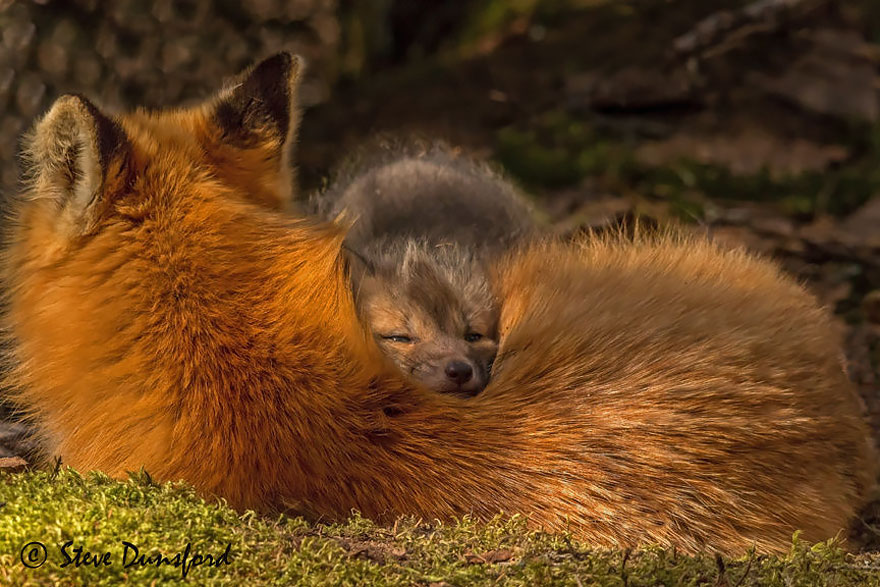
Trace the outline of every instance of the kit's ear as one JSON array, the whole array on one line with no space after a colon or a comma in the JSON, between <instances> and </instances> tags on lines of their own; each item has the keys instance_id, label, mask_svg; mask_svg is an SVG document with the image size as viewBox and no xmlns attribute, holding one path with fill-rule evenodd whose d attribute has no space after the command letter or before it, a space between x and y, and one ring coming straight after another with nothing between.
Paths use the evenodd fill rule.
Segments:
<instances>
[{"instance_id":1,"label":"kit's ear","mask_svg":"<svg viewBox=\"0 0 880 587\"><path fill-rule=\"evenodd\" d=\"M242 73L214 99L210 106L209 119L211 143L208 151L215 161L218 173L242 189L248 198L274 208L286 208L291 202L295 188L295 170L291 159L299 122L298 89L304 67L302 58L289 53L279 53L258 63Z\"/></svg>"},{"instance_id":2,"label":"kit's ear","mask_svg":"<svg viewBox=\"0 0 880 587\"><path fill-rule=\"evenodd\" d=\"M25 140L24 151L28 174L34 188L32 192L42 199L49 198L57 204L58 227L72 236L87 232L94 222L102 204L124 170L130 147L127 136L119 124L104 114L86 98L78 95L65 95L57 99L45 116L39 121Z\"/></svg>"},{"instance_id":3,"label":"kit's ear","mask_svg":"<svg viewBox=\"0 0 880 587\"><path fill-rule=\"evenodd\" d=\"M360 284L365 278L375 276L377 271L376 267L372 260L363 255L359 252L349 248L343 244L343 250L347 263L348 273L353 284Z\"/></svg>"}]
</instances>

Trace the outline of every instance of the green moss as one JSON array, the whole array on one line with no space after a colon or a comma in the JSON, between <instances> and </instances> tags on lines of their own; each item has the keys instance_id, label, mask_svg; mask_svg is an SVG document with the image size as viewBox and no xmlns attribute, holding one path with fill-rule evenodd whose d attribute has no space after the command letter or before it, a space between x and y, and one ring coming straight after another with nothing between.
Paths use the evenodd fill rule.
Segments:
<instances>
[{"instance_id":1,"label":"green moss","mask_svg":"<svg viewBox=\"0 0 880 587\"><path fill-rule=\"evenodd\" d=\"M536 139L533 132L522 132L512 129L502 129L499 133L498 159L512 174L528 184L553 188L574 184L583 176L572 154L562 147L541 145Z\"/></svg>"},{"instance_id":2,"label":"green moss","mask_svg":"<svg viewBox=\"0 0 880 587\"><path fill-rule=\"evenodd\" d=\"M539 118L531 128L524 130L514 127L507 127L500 130L497 137L497 155L501 163L516 177L528 185L535 187L557 188L575 184L585 177L601 176L609 180L618 180L633 174L636 170L631 150L627 145L619 141L611 141L597 133L585 123L571 118L560 112L552 111Z\"/></svg>"},{"instance_id":3,"label":"green moss","mask_svg":"<svg viewBox=\"0 0 880 587\"><path fill-rule=\"evenodd\" d=\"M844 553L834 542L810 546L795 539L790 554L784 557L754 555L735 560L717 559L710 555L689 558L661 548L628 551L593 549L566 536L528 531L521 517L481 524L467 518L452 524L426 523L404 518L388 529L355 515L344 524L310 524L298 518L268 518L247 511L242 516L220 503L203 500L183 484L155 484L143 473L121 483L95 473L82 476L68 469L57 473L0 474L0 584L116 585L124 581L139 585L183 582L181 569L169 565L123 568L123 540L138 546L142 554L161 552L170 557L191 545L191 554L221 554L229 544L228 562L218 568L197 565L188 570L187 582L212 585L325 584L413 585L445 582L452 585L489 584L520 585L697 585L701 584L788 585L793 584L880 585L880 559L866 555L855 557ZM76 545L94 554L110 553L110 565L67 564L59 548L72 541L67 550L72 558ZM20 559L23 545L37 540L47 547L48 561L38 568L27 569Z\"/></svg>"},{"instance_id":4,"label":"green moss","mask_svg":"<svg viewBox=\"0 0 880 587\"><path fill-rule=\"evenodd\" d=\"M820 213L843 215L854 210L880 191L880 127L861 128L851 140L855 156L839 167L823 172L810 172L783 177L774 176L765 170L751 175L737 175L724 167L685 159L658 167L641 164L634 156L635 140L599 131L561 112L555 111L542 115L525 129L511 126L500 130L497 135L497 157L510 173L532 188L557 188L575 185L586 178L595 179L606 191L620 193L633 192L645 197L668 201L674 213L685 219L701 216L703 200L754 201L773 203L786 215L811 216Z\"/></svg>"},{"instance_id":5,"label":"green moss","mask_svg":"<svg viewBox=\"0 0 880 587\"><path fill-rule=\"evenodd\" d=\"M539 3L539 0L483 0L476 3L464 25L462 36L464 42L473 42L486 35L506 29L512 22L519 18L530 18Z\"/></svg>"}]
</instances>

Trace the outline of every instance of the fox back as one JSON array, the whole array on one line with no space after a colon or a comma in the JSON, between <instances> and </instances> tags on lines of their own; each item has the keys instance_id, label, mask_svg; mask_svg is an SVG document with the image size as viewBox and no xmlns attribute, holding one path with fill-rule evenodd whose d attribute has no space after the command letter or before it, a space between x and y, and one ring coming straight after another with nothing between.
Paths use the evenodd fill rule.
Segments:
<instances>
[{"instance_id":1,"label":"fox back","mask_svg":"<svg viewBox=\"0 0 880 587\"><path fill-rule=\"evenodd\" d=\"M29 140L30 184L15 201L2 263L8 310L4 318L15 398L40 429L46 452L81 470L100 469L118 477L144 466L157 480L185 479L205 494L226 497L236 508L289 509L332 520L355 509L382 522L403 514L442 519L469 513L485 519L499 512L527 514L533 527L561 531L601 546L672 545L690 553L705 548L740 554L750 547L781 553L799 528L807 540L826 540L848 525L874 480L874 454L857 398L843 372L829 318L810 295L765 260L673 235L626 244L609 238L577 245L543 244L516 253L493 266L501 303L500 345L491 383L470 400L429 392L388 367L358 318L342 253L343 232L331 225L281 215L264 204L282 197L285 157L294 132L298 59L284 53L261 63L211 101L189 110L108 116L82 97L62 97L36 126ZM244 160L260 163L230 172L228 166Z\"/></svg>"}]
</instances>

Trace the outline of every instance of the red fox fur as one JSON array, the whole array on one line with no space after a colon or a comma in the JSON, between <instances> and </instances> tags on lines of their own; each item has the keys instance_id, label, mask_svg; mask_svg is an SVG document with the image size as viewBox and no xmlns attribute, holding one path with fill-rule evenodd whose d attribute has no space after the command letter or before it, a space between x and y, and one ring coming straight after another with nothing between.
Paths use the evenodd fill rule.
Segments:
<instances>
[{"instance_id":1,"label":"red fox fur","mask_svg":"<svg viewBox=\"0 0 880 587\"><path fill-rule=\"evenodd\" d=\"M346 516L354 508L381 521L403 514L442 519L464 514L526 513L535 527L567 531L595 545L622 546L658 543L689 551L707 548L738 554L754 545L765 551L784 551L798 528L809 541L829 538L847 526L874 480L874 455L858 401L841 368L829 319L810 296L768 262L685 238L663 237L628 244L607 239L576 245L544 244L513 256L497 268L503 334L492 381L480 396L464 400L415 387L387 365L356 316L340 251L343 235L337 228L269 210L285 202L286 153L296 128L294 101L300 61L284 53L261 63L212 101L190 110L107 116L81 96L60 97L29 138L30 183L14 204L3 263L8 306L5 321L15 397L39 425L47 452L80 469L99 469L118 476L143 467L159 480L183 479L239 508L289 508L330 519Z\"/></svg>"}]
</instances>

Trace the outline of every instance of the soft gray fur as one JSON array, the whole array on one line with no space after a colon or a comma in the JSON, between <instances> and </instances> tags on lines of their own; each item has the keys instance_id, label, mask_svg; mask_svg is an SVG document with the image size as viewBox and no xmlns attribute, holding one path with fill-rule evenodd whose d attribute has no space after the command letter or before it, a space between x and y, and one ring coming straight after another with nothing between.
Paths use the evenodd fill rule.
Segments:
<instances>
[{"instance_id":1,"label":"soft gray fur","mask_svg":"<svg viewBox=\"0 0 880 587\"><path fill-rule=\"evenodd\" d=\"M313 206L319 214L328 219L336 219L353 224L347 239L349 247L358 251L371 246L376 239L395 240L413 238L439 244L450 242L479 248L502 249L535 232L536 226L528 203L513 185L483 162L456 155L441 144L428 147L393 147L384 149L369 162L352 165L338 177L330 188L313 200Z\"/></svg>"}]
</instances>

